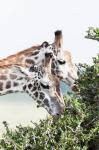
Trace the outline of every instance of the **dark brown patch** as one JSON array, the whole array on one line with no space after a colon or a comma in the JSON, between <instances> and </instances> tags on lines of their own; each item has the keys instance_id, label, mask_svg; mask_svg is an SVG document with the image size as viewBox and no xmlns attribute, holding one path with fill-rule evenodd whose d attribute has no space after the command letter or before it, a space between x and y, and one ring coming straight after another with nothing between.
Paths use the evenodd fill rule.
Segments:
<instances>
[{"instance_id":1,"label":"dark brown patch","mask_svg":"<svg viewBox=\"0 0 99 150\"><path fill-rule=\"evenodd\" d=\"M32 84L28 84L28 88L31 89L32 88Z\"/></svg>"},{"instance_id":2,"label":"dark brown patch","mask_svg":"<svg viewBox=\"0 0 99 150\"><path fill-rule=\"evenodd\" d=\"M26 89L26 85L24 85L23 88L24 92Z\"/></svg>"},{"instance_id":3,"label":"dark brown patch","mask_svg":"<svg viewBox=\"0 0 99 150\"><path fill-rule=\"evenodd\" d=\"M0 80L6 80L7 79L6 75L0 75Z\"/></svg>"},{"instance_id":4,"label":"dark brown patch","mask_svg":"<svg viewBox=\"0 0 99 150\"><path fill-rule=\"evenodd\" d=\"M39 52L40 51L37 51L33 53L32 54L31 56L37 55Z\"/></svg>"},{"instance_id":5,"label":"dark brown patch","mask_svg":"<svg viewBox=\"0 0 99 150\"><path fill-rule=\"evenodd\" d=\"M44 104L49 107L48 99L45 98L44 100Z\"/></svg>"},{"instance_id":6,"label":"dark brown patch","mask_svg":"<svg viewBox=\"0 0 99 150\"><path fill-rule=\"evenodd\" d=\"M13 93L13 90L8 90L6 93L8 94Z\"/></svg>"},{"instance_id":7,"label":"dark brown patch","mask_svg":"<svg viewBox=\"0 0 99 150\"><path fill-rule=\"evenodd\" d=\"M16 80L22 80L23 78L24 77L20 77Z\"/></svg>"},{"instance_id":8,"label":"dark brown patch","mask_svg":"<svg viewBox=\"0 0 99 150\"><path fill-rule=\"evenodd\" d=\"M32 92L38 89L37 88L35 85L32 90Z\"/></svg>"},{"instance_id":9,"label":"dark brown patch","mask_svg":"<svg viewBox=\"0 0 99 150\"><path fill-rule=\"evenodd\" d=\"M17 78L17 75L13 74L10 74L10 79L12 79L12 80Z\"/></svg>"},{"instance_id":10,"label":"dark brown patch","mask_svg":"<svg viewBox=\"0 0 99 150\"><path fill-rule=\"evenodd\" d=\"M39 100L36 101L38 102L36 103L41 104L41 101Z\"/></svg>"},{"instance_id":11,"label":"dark brown patch","mask_svg":"<svg viewBox=\"0 0 99 150\"><path fill-rule=\"evenodd\" d=\"M18 86L19 85L16 81L15 83L14 81L13 86Z\"/></svg>"},{"instance_id":12,"label":"dark brown patch","mask_svg":"<svg viewBox=\"0 0 99 150\"><path fill-rule=\"evenodd\" d=\"M39 99L44 99L45 98L45 94L42 92L41 91Z\"/></svg>"},{"instance_id":13,"label":"dark brown patch","mask_svg":"<svg viewBox=\"0 0 99 150\"><path fill-rule=\"evenodd\" d=\"M41 90L41 88L42 87L38 86L38 90Z\"/></svg>"},{"instance_id":14,"label":"dark brown patch","mask_svg":"<svg viewBox=\"0 0 99 150\"><path fill-rule=\"evenodd\" d=\"M6 89L12 88L11 87L11 81L7 81L6 85Z\"/></svg>"},{"instance_id":15,"label":"dark brown patch","mask_svg":"<svg viewBox=\"0 0 99 150\"><path fill-rule=\"evenodd\" d=\"M26 63L30 64L34 64L34 61L30 59L26 59Z\"/></svg>"},{"instance_id":16,"label":"dark brown patch","mask_svg":"<svg viewBox=\"0 0 99 150\"><path fill-rule=\"evenodd\" d=\"M29 93L28 89L27 91L26 89L26 93Z\"/></svg>"},{"instance_id":17,"label":"dark brown patch","mask_svg":"<svg viewBox=\"0 0 99 150\"><path fill-rule=\"evenodd\" d=\"M38 82L37 79L34 83L34 86L38 86Z\"/></svg>"},{"instance_id":18,"label":"dark brown patch","mask_svg":"<svg viewBox=\"0 0 99 150\"><path fill-rule=\"evenodd\" d=\"M0 91L3 91L3 84L4 83L0 82Z\"/></svg>"},{"instance_id":19,"label":"dark brown patch","mask_svg":"<svg viewBox=\"0 0 99 150\"><path fill-rule=\"evenodd\" d=\"M38 57L35 57L35 59L38 59Z\"/></svg>"},{"instance_id":20,"label":"dark brown patch","mask_svg":"<svg viewBox=\"0 0 99 150\"><path fill-rule=\"evenodd\" d=\"M56 67L54 62L52 60L52 68L55 69Z\"/></svg>"},{"instance_id":21,"label":"dark brown patch","mask_svg":"<svg viewBox=\"0 0 99 150\"><path fill-rule=\"evenodd\" d=\"M38 97L38 92L35 92L34 95L36 97Z\"/></svg>"},{"instance_id":22,"label":"dark brown patch","mask_svg":"<svg viewBox=\"0 0 99 150\"><path fill-rule=\"evenodd\" d=\"M45 53L45 57L47 57L52 58L53 54L51 52L49 53Z\"/></svg>"}]
</instances>

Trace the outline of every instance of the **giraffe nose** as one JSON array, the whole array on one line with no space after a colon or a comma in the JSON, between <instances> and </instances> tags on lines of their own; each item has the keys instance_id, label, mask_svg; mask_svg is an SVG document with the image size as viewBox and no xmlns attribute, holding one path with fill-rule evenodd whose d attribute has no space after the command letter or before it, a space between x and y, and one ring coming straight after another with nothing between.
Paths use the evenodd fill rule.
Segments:
<instances>
[{"instance_id":1,"label":"giraffe nose","mask_svg":"<svg viewBox=\"0 0 99 150\"><path fill-rule=\"evenodd\" d=\"M63 114L63 113L65 109L65 106L62 102L60 105L59 103L58 110L57 109L56 114L54 114L54 118L55 116L58 117L62 114Z\"/></svg>"},{"instance_id":2,"label":"giraffe nose","mask_svg":"<svg viewBox=\"0 0 99 150\"><path fill-rule=\"evenodd\" d=\"M56 114L59 115L63 113L65 109L65 106L62 102L60 105L59 113Z\"/></svg>"},{"instance_id":3,"label":"giraffe nose","mask_svg":"<svg viewBox=\"0 0 99 150\"><path fill-rule=\"evenodd\" d=\"M63 105L60 110L60 112L59 110L56 114L52 115L53 117L53 122L54 122L58 121L56 120L59 119L60 115L64 112L65 108L65 106Z\"/></svg>"}]
</instances>

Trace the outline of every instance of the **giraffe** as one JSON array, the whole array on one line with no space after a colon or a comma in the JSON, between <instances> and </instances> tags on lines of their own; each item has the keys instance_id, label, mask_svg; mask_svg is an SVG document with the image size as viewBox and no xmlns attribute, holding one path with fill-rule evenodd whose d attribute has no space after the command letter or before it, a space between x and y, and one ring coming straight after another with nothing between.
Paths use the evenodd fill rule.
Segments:
<instances>
[{"instance_id":1,"label":"giraffe","mask_svg":"<svg viewBox=\"0 0 99 150\"><path fill-rule=\"evenodd\" d=\"M29 69L29 71L22 67L22 66L10 64L8 65L0 66L0 96L11 93L20 92L25 92L29 94L33 99L35 101L36 101L39 107L44 107L48 112L50 114L55 117L59 115L63 112L64 108L64 104L63 104L60 96L57 92L56 89L57 81L57 77L53 76L51 72L52 53L49 53L49 55L45 56L45 60L43 66L45 67L34 65L32 65Z\"/></svg>"},{"instance_id":2,"label":"giraffe","mask_svg":"<svg viewBox=\"0 0 99 150\"><path fill-rule=\"evenodd\" d=\"M52 62L52 68L54 68L53 74L56 74L54 73L58 74L58 75L61 80L69 85L73 91L76 91L77 90L77 86L75 80L79 79L78 78L78 69L76 65L74 64L76 63L73 63L71 52L66 50L63 50L62 46L63 44L63 38L62 31L60 30L58 30L54 32L55 38L54 37L54 42L52 44L54 51L55 56L56 54L56 61L55 59L53 64ZM59 67L57 71L57 68L56 65L57 66ZM60 71L59 73L58 71L59 69Z\"/></svg>"},{"instance_id":3,"label":"giraffe","mask_svg":"<svg viewBox=\"0 0 99 150\"><path fill-rule=\"evenodd\" d=\"M47 54L51 51L53 51L54 55L53 55L54 57L52 61L52 74L56 75L59 79L59 81L62 80L62 81L67 83L70 87L72 87L74 83L78 76L77 75L77 69L75 65L72 61L71 53L68 51L62 51L62 32L60 31L56 31L55 34L55 38L54 43L50 44L47 42L43 42L41 45L32 47L28 49L22 51L14 55L12 55L4 59L0 60L0 66L6 64L17 64L21 65L26 68L27 67L29 67L34 64L40 65L43 64L44 56L45 58L45 53Z\"/></svg>"},{"instance_id":4,"label":"giraffe","mask_svg":"<svg viewBox=\"0 0 99 150\"><path fill-rule=\"evenodd\" d=\"M23 66L26 68L27 67L29 67L34 64L40 65L41 64L45 57L45 53L48 53L53 52L52 49L52 48L49 44L49 43L45 41L45 43L44 41L41 45L35 46L32 47L21 51L13 55L9 56L8 57L1 60L0 61L0 66L10 64L15 64Z\"/></svg>"}]
</instances>

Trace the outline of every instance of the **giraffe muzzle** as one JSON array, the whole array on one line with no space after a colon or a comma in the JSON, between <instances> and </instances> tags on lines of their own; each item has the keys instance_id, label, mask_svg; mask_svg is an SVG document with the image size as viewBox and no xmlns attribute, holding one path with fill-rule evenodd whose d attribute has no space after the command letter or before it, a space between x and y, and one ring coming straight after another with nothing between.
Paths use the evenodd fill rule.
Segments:
<instances>
[{"instance_id":1,"label":"giraffe muzzle","mask_svg":"<svg viewBox=\"0 0 99 150\"><path fill-rule=\"evenodd\" d=\"M54 102L51 109L51 115L54 117L58 117L64 112L65 106L62 102L57 101L57 103L56 101L54 105Z\"/></svg>"}]
</instances>

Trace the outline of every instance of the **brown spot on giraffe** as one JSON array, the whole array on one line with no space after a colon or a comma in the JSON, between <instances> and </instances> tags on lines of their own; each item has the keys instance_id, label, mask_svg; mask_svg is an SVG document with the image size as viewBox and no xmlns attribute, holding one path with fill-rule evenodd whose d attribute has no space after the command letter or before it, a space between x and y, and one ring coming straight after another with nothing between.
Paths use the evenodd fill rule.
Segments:
<instances>
[{"instance_id":1,"label":"brown spot on giraffe","mask_svg":"<svg viewBox=\"0 0 99 150\"><path fill-rule=\"evenodd\" d=\"M32 90L32 92L38 89L37 88L35 85Z\"/></svg>"},{"instance_id":2,"label":"brown spot on giraffe","mask_svg":"<svg viewBox=\"0 0 99 150\"><path fill-rule=\"evenodd\" d=\"M19 85L19 83L15 82L13 84L14 87Z\"/></svg>"},{"instance_id":3,"label":"brown spot on giraffe","mask_svg":"<svg viewBox=\"0 0 99 150\"><path fill-rule=\"evenodd\" d=\"M37 55L35 58L36 59L38 59Z\"/></svg>"},{"instance_id":4,"label":"brown spot on giraffe","mask_svg":"<svg viewBox=\"0 0 99 150\"><path fill-rule=\"evenodd\" d=\"M23 88L24 92L26 89L26 85L24 85Z\"/></svg>"},{"instance_id":5,"label":"brown spot on giraffe","mask_svg":"<svg viewBox=\"0 0 99 150\"><path fill-rule=\"evenodd\" d=\"M0 80L6 80L7 78L7 76L5 75L0 75Z\"/></svg>"},{"instance_id":6,"label":"brown spot on giraffe","mask_svg":"<svg viewBox=\"0 0 99 150\"><path fill-rule=\"evenodd\" d=\"M26 59L25 63L26 61L26 64L34 64L34 61L30 59Z\"/></svg>"},{"instance_id":7,"label":"brown spot on giraffe","mask_svg":"<svg viewBox=\"0 0 99 150\"><path fill-rule=\"evenodd\" d=\"M17 78L17 75L13 74L10 74L10 79L12 79L12 80Z\"/></svg>"},{"instance_id":8,"label":"brown spot on giraffe","mask_svg":"<svg viewBox=\"0 0 99 150\"><path fill-rule=\"evenodd\" d=\"M11 87L11 81L7 81L6 85L6 89L12 88Z\"/></svg>"},{"instance_id":9,"label":"brown spot on giraffe","mask_svg":"<svg viewBox=\"0 0 99 150\"><path fill-rule=\"evenodd\" d=\"M35 92L34 95L36 97L38 97L38 92Z\"/></svg>"},{"instance_id":10,"label":"brown spot on giraffe","mask_svg":"<svg viewBox=\"0 0 99 150\"><path fill-rule=\"evenodd\" d=\"M29 84L28 87L30 90L32 88L32 84Z\"/></svg>"},{"instance_id":11,"label":"brown spot on giraffe","mask_svg":"<svg viewBox=\"0 0 99 150\"><path fill-rule=\"evenodd\" d=\"M47 98L44 99L44 104L48 107L49 107L49 103Z\"/></svg>"},{"instance_id":12,"label":"brown spot on giraffe","mask_svg":"<svg viewBox=\"0 0 99 150\"><path fill-rule=\"evenodd\" d=\"M0 82L0 91L3 91L3 84L4 83Z\"/></svg>"},{"instance_id":13,"label":"brown spot on giraffe","mask_svg":"<svg viewBox=\"0 0 99 150\"><path fill-rule=\"evenodd\" d=\"M32 56L39 54L39 51L37 51L33 53Z\"/></svg>"},{"instance_id":14,"label":"brown spot on giraffe","mask_svg":"<svg viewBox=\"0 0 99 150\"><path fill-rule=\"evenodd\" d=\"M43 100L45 98L45 94L42 92L40 92L40 97L39 98Z\"/></svg>"}]
</instances>

